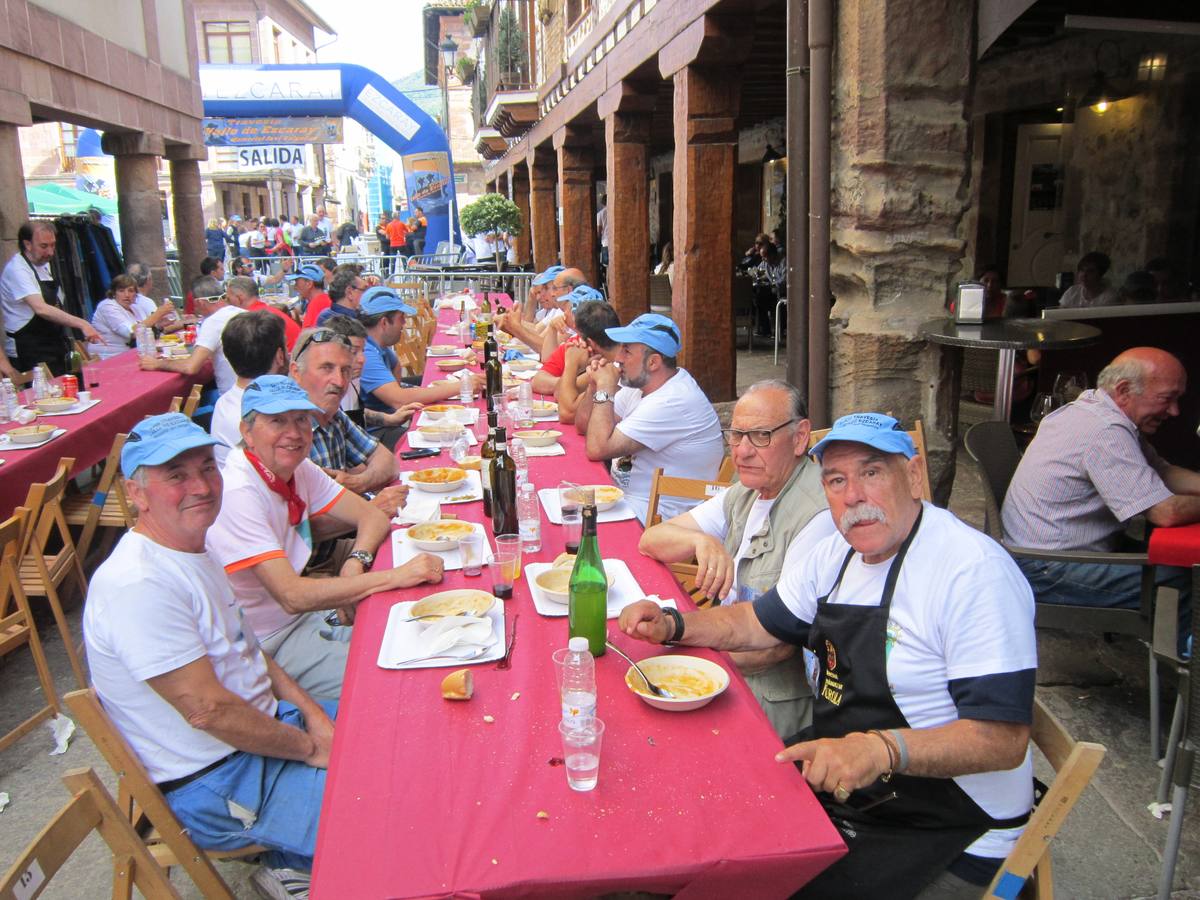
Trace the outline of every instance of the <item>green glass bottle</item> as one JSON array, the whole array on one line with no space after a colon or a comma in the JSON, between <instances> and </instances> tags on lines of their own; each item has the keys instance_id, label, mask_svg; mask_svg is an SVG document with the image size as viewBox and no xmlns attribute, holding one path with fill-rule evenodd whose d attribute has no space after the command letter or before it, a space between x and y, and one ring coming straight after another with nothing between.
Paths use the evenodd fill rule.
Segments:
<instances>
[{"instance_id":1,"label":"green glass bottle","mask_svg":"<svg viewBox=\"0 0 1200 900\"><path fill-rule=\"evenodd\" d=\"M492 514L491 466L496 453L496 437L498 414L489 408L487 419L488 423L488 436L481 446L480 451L481 463L480 472L483 496L483 509L486 517L491 518Z\"/></svg>"},{"instance_id":2,"label":"green glass bottle","mask_svg":"<svg viewBox=\"0 0 1200 900\"><path fill-rule=\"evenodd\" d=\"M489 335L484 345L485 361L484 367L486 386L486 390L489 397L495 397L503 393L503 369L502 360L495 334L494 324L489 330Z\"/></svg>"},{"instance_id":3,"label":"green glass bottle","mask_svg":"<svg viewBox=\"0 0 1200 900\"><path fill-rule=\"evenodd\" d=\"M598 543L596 507L593 500L583 505L581 541L569 582L568 603L569 637L584 637L588 640L590 653L597 657L605 653L608 581Z\"/></svg>"},{"instance_id":4,"label":"green glass bottle","mask_svg":"<svg viewBox=\"0 0 1200 900\"><path fill-rule=\"evenodd\" d=\"M516 482L516 464L507 451L506 428L498 427L495 434L495 455L491 462L492 512L493 531L494 535L519 533Z\"/></svg>"}]
</instances>

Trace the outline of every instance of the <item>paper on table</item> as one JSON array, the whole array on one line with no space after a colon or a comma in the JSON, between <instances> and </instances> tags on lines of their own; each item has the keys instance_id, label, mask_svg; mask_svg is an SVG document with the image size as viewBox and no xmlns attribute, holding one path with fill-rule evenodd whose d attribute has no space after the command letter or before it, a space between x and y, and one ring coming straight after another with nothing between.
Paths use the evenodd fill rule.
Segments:
<instances>
[{"instance_id":1,"label":"paper on table","mask_svg":"<svg viewBox=\"0 0 1200 900\"><path fill-rule=\"evenodd\" d=\"M495 603L484 618L466 622L467 617L447 617L431 625L427 622L406 622L415 601L403 601L392 605L376 663L382 668L399 669L470 665L499 659L505 652L503 603ZM467 629L455 636L454 633L465 624ZM437 651L436 646L445 646Z\"/></svg>"},{"instance_id":2,"label":"paper on table","mask_svg":"<svg viewBox=\"0 0 1200 900\"><path fill-rule=\"evenodd\" d=\"M663 600L655 595L646 595L643 591L625 562L619 559L604 559L605 569L612 579L608 593L607 618L616 618L625 606L643 599L652 599L661 606L676 607L675 600ZM568 605L553 600L546 596L536 583L537 577L552 567L551 563L526 563L524 569L536 610L542 615L550 617L559 617L568 615Z\"/></svg>"},{"instance_id":3,"label":"paper on table","mask_svg":"<svg viewBox=\"0 0 1200 900\"><path fill-rule=\"evenodd\" d=\"M537 492L549 520L552 524L562 525L562 518L558 492L558 488L543 488ZM628 502L623 499L612 507L597 514L597 523L603 523L621 521L636 517L636 512Z\"/></svg>"},{"instance_id":4,"label":"paper on table","mask_svg":"<svg viewBox=\"0 0 1200 900\"><path fill-rule=\"evenodd\" d=\"M454 410L435 420L429 417L423 410L417 424L421 426L435 424L443 424L449 422L457 422L468 425L473 425L477 423L480 411L477 407L468 407L464 409Z\"/></svg>"},{"instance_id":5,"label":"paper on table","mask_svg":"<svg viewBox=\"0 0 1200 900\"><path fill-rule=\"evenodd\" d=\"M526 453L527 457L549 457L566 455L566 450L560 443L556 442L548 446L542 447L534 447L526 446Z\"/></svg>"},{"instance_id":6,"label":"paper on table","mask_svg":"<svg viewBox=\"0 0 1200 900\"><path fill-rule=\"evenodd\" d=\"M465 481L454 491L440 493L423 490L417 486L410 483L410 479L413 472L401 472L401 478L405 484L409 484L411 489L407 499L408 503L419 502L424 498L429 498L442 504L450 504L472 502L481 500L483 495L480 471L467 470Z\"/></svg>"},{"instance_id":7,"label":"paper on table","mask_svg":"<svg viewBox=\"0 0 1200 900\"><path fill-rule=\"evenodd\" d=\"M444 571L462 570L462 557L456 541L452 547L445 550L429 551L417 547L407 536L408 530L397 530L392 532L393 564L398 567L419 554L430 552L442 559ZM492 558L491 544L482 525L473 522L474 531L484 536L484 554L483 565L486 566Z\"/></svg>"},{"instance_id":8,"label":"paper on table","mask_svg":"<svg viewBox=\"0 0 1200 900\"><path fill-rule=\"evenodd\" d=\"M410 448L416 449L420 448L447 449L447 451L454 441L446 441L446 442L430 440L425 437L416 429L410 429L406 434L407 440ZM477 439L470 429L467 429L468 443L473 446L478 443Z\"/></svg>"},{"instance_id":9,"label":"paper on table","mask_svg":"<svg viewBox=\"0 0 1200 900\"><path fill-rule=\"evenodd\" d=\"M56 428L48 437L35 443L15 443L10 440L6 434L0 434L0 444L5 448L6 452L15 451L29 450L44 446L44 445L68 432L65 428Z\"/></svg>"},{"instance_id":10,"label":"paper on table","mask_svg":"<svg viewBox=\"0 0 1200 900\"><path fill-rule=\"evenodd\" d=\"M535 370L511 372L511 371L507 373L509 377L515 378L519 380L526 381L532 380L539 370Z\"/></svg>"},{"instance_id":11,"label":"paper on table","mask_svg":"<svg viewBox=\"0 0 1200 900\"><path fill-rule=\"evenodd\" d=\"M409 493L404 507L399 510L392 520L395 525L410 525L433 521L440 517L440 504L439 495L412 489Z\"/></svg>"},{"instance_id":12,"label":"paper on table","mask_svg":"<svg viewBox=\"0 0 1200 900\"><path fill-rule=\"evenodd\" d=\"M101 398L94 398L86 403L79 403L74 407L61 411L56 412L38 411L39 417L67 416L79 414L86 411L101 402Z\"/></svg>"},{"instance_id":13,"label":"paper on table","mask_svg":"<svg viewBox=\"0 0 1200 900\"><path fill-rule=\"evenodd\" d=\"M466 310L474 310L476 306L475 300L468 295L462 294L457 294L439 298L435 302L435 309L451 309L456 310L461 309L465 300Z\"/></svg>"}]
</instances>

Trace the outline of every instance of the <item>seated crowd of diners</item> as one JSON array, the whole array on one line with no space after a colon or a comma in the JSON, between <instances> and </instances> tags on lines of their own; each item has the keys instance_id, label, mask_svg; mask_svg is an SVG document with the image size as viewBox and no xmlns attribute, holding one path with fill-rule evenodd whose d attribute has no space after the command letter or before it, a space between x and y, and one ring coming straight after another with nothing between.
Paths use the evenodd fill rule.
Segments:
<instances>
[{"instance_id":1,"label":"seated crowd of diners","mask_svg":"<svg viewBox=\"0 0 1200 900\"><path fill-rule=\"evenodd\" d=\"M760 381L740 396L726 428L680 358L685 336L669 317L643 313L626 324L576 268L555 266L535 276L527 302L496 315L496 326L538 354L534 390L557 398L561 419L582 434L588 460L603 461L646 527L637 551L665 563L696 562L695 587L712 603L687 614L644 601L625 608L619 626L637 640L728 649L786 748L751 765L797 764L846 840L851 852L805 889L804 896L978 896L1016 840L1032 806L1033 787L1029 739L1037 664L1033 601L1136 605L1138 574L1108 566L1016 564L999 544L922 498L926 464L895 418L868 412L844 416L813 446L804 395L786 381ZM285 315L259 304L253 278L202 278L192 287L202 322L192 358L142 362L198 375L211 361L220 393L209 434L182 414L155 415L134 427L120 461L138 520L93 577L83 619L92 680L105 706L199 846L221 850L256 844L269 849L253 878L271 896L304 896L357 603L375 593L441 582L443 562L427 553L389 570L373 568L393 515L406 503L393 449L416 411L457 395L458 385L412 385L393 348L418 310L390 287L370 284L354 266L340 265L328 275L306 265L292 275L313 316L292 336ZM1046 418L1015 476L1003 509L1005 539L1027 547L1108 548L1133 515L1166 525L1200 520L1200 476L1159 459L1144 439L1177 410L1186 375L1174 356L1141 347L1112 360L1094 389ZM664 497L655 522L646 521L654 473L714 481L727 452L737 473L730 488L695 506ZM128 308L127 286L113 299Z\"/></svg>"}]
</instances>

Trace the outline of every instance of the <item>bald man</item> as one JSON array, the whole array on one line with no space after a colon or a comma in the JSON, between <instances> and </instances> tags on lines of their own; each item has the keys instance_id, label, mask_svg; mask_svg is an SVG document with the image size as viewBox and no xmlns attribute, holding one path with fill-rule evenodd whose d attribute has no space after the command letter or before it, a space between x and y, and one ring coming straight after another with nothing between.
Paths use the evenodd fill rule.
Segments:
<instances>
[{"instance_id":1,"label":"bald man","mask_svg":"<svg viewBox=\"0 0 1200 900\"><path fill-rule=\"evenodd\" d=\"M1186 373L1178 358L1157 348L1139 347L1122 352L1098 375L1098 386L1046 417L1017 468L1002 506L1003 538L1009 546L1051 550L1116 551L1127 521L1141 514L1154 526L1177 526L1200 521L1200 474L1164 461L1146 441L1167 419L1179 415L1178 401L1186 389ZM1040 602L1111 607L1139 606L1140 567L1101 564L1018 559ZM1179 588L1186 598L1190 575L1184 570L1158 567L1157 582Z\"/></svg>"}]
</instances>

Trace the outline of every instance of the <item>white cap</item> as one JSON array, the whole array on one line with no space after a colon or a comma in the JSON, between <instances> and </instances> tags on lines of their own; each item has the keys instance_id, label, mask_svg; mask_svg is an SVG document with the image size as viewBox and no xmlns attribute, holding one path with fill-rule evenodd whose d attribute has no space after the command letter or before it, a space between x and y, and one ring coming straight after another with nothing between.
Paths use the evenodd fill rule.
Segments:
<instances>
[{"instance_id":1,"label":"white cap","mask_svg":"<svg viewBox=\"0 0 1200 900\"><path fill-rule=\"evenodd\" d=\"M589 650L589 643L586 637L579 636L570 638L568 644L568 649L571 651L580 652Z\"/></svg>"}]
</instances>

